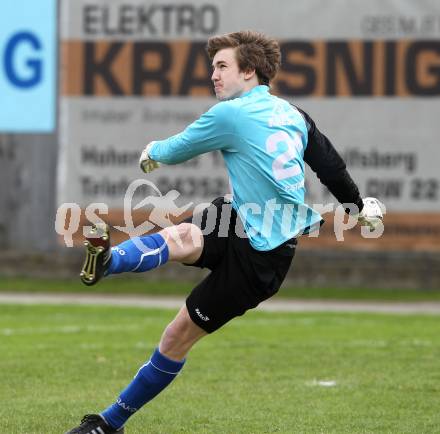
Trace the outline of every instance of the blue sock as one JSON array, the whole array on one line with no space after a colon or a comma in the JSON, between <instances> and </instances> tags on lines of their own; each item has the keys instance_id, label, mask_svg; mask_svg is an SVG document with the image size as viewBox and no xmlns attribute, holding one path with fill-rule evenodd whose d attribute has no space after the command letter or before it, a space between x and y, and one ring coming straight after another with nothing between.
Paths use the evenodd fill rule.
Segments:
<instances>
[{"instance_id":1,"label":"blue sock","mask_svg":"<svg viewBox=\"0 0 440 434\"><path fill-rule=\"evenodd\" d=\"M105 410L101 414L108 424L117 429L124 425L128 418L132 415L169 385L183 367L186 359L179 361L174 361L161 354L157 348L151 357L150 361L141 367L131 383L127 387L120 395L116 402Z\"/></svg>"},{"instance_id":2,"label":"blue sock","mask_svg":"<svg viewBox=\"0 0 440 434\"><path fill-rule=\"evenodd\" d=\"M112 248L111 253L111 261L108 269L106 275L132 271L135 272L143 272L157 267L164 264L168 261L169 253L168 247L165 240L159 233L130 239Z\"/></svg>"}]
</instances>

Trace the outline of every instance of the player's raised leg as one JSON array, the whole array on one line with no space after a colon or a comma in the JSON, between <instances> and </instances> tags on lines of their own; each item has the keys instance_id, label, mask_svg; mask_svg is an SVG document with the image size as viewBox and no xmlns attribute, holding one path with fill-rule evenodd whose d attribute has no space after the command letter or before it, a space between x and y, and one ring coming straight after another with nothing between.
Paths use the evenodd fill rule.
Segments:
<instances>
[{"instance_id":1,"label":"player's raised leg","mask_svg":"<svg viewBox=\"0 0 440 434\"><path fill-rule=\"evenodd\" d=\"M169 261L183 262L191 264L200 257L203 247L203 236L201 230L196 226L190 223L181 223L181 224L164 229L158 233L132 238L116 246L111 249L109 226L105 224L96 224L87 235L85 240L86 252L86 258L80 274L81 280L85 285L92 285L98 282L103 276L128 272L144 272L159 267Z\"/></svg>"}]
</instances>

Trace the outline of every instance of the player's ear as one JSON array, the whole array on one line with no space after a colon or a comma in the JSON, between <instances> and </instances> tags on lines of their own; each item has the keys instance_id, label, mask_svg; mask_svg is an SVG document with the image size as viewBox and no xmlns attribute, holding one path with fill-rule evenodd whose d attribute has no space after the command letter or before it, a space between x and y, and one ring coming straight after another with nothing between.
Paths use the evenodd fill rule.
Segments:
<instances>
[{"instance_id":1,"label":"player's ear","mask_svg":"<svg viewBox=\"0 0 440 434\"><path fill-rule=\"evenodd\" d=\"M244 76L245 80L249 80L253 78L256 74L256 70L254 69L249 69L251 70L244 71Z\"/></svg>"}]
</instances>

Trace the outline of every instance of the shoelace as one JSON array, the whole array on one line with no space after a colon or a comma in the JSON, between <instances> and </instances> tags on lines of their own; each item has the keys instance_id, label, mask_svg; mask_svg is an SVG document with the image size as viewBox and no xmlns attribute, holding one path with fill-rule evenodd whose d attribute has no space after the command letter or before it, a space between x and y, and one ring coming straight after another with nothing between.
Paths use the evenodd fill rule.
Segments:
<instances>
[{"instance_id":1,"label":"shoelace","mask_svg":"<svg viewBox=\"0 0 440 434\"><path fill-rule=\"evenodd\" d=\"M81 429L84 428L84 425L89 422L99 421L96 415L94 415L86 414L82 419L79 427L73 431L72 430L72 434L81 432Z\"/></svg>"},{"instance_id":2,"label":"shoelace","mask_svg":"<svg viewBox=\"0 0 440 434\"><path fill-rule=\"evenodd\" d=\"M95 420L98 418L94 415L88 414L86 415L82 418L81 423L82 424L86 422Z\"/></svg>"}]
</instances>

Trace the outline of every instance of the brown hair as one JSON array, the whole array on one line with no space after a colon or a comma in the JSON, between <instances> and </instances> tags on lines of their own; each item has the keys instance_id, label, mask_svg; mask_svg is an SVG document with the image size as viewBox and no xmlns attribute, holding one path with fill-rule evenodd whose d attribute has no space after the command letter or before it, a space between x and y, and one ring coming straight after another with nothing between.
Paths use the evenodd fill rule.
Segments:
<instances>
[{"instance_id":1,"label":"brown hair","mask_svg":"<svg viewBox=\"0 0 440 434\"><path fill-rule=\"evenodd\" d=\"M218 36L214 36L208 39L206 50L211 61L216 53L221 50L227 48L236 48L236 57L240 71L249 71L255 69L258 78L259 84L268 84L275 76L281 64L281 56L279 44L275 39L270 38L263 34L253 31L241 31Z\"/></svg>"}]
</instances>

